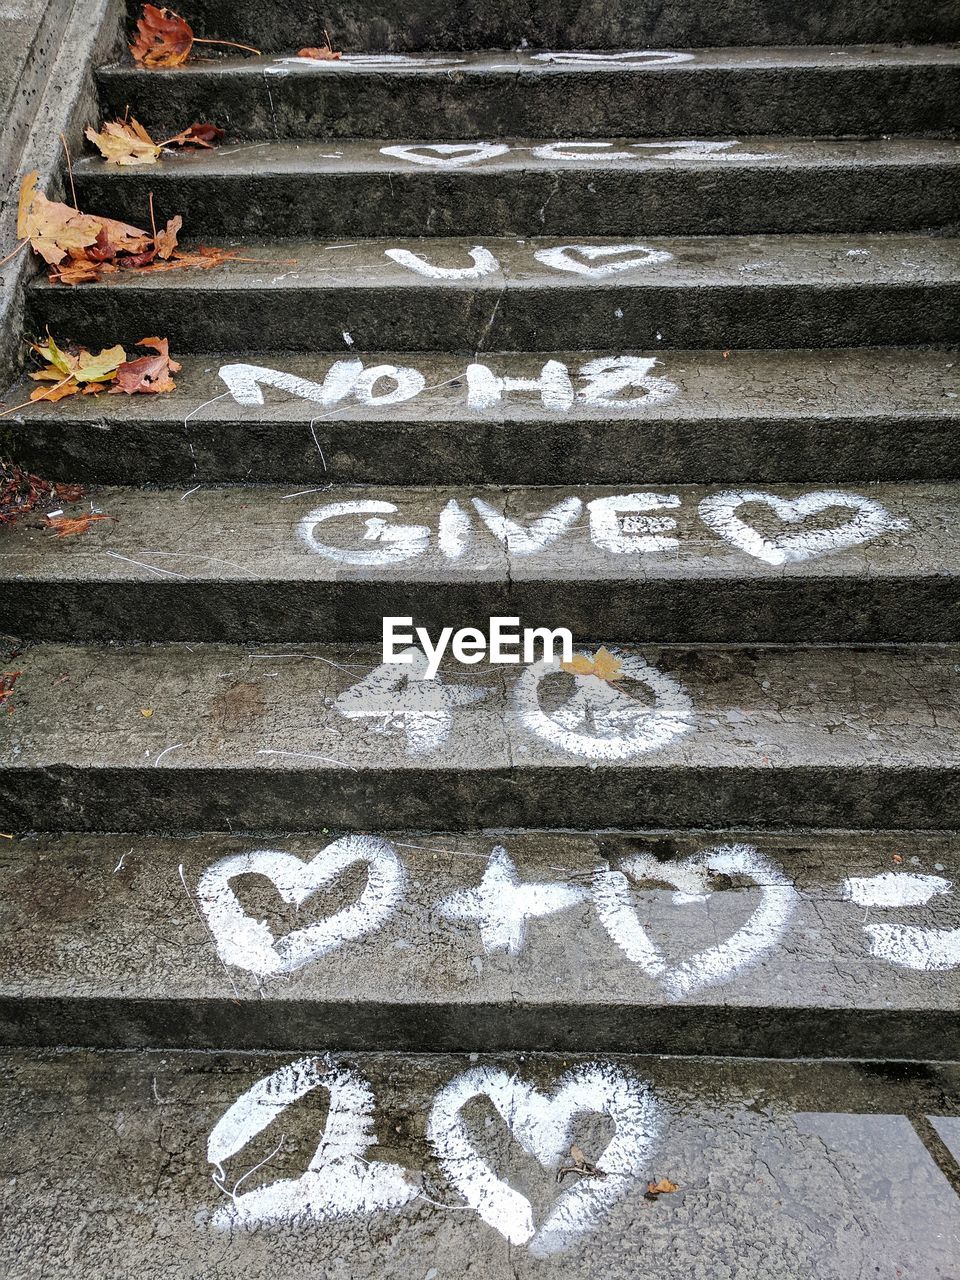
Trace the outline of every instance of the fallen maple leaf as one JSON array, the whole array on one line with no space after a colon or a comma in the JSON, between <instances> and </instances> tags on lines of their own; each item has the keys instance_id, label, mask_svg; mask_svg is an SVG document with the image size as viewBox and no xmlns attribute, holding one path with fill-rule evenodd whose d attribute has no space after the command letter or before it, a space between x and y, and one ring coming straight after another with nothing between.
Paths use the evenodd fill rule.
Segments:
<instances>
[{"instance_id":1,"label":"fallen maple leaf","mask_svg":"<svg viewBox=\"0 0 960 1280\"><path fill-rule=\"evenodd\" d=\"M171 138L167 139L159 145L163 147L176 146L194 146L210 149L225 136L226 131L210 123L195 123Z\"/></svg>"},{"instance_id":2,"label":"fallen maple leaf","mask_svg":"<svg viewBox=\"0 0 960 1280\"><path fill-rule=\"evenodd\" d=\"M55 530L54 538L59 539L85 533L92 523L103 520L114 519L114 517L101 513L87 512L77 516L44 516L48 527Z\"/></svg>"},{"instance_id":3,"label":"fallen maple leaf","mask_svg":"<svg viewBox=\"0 0 960 1280\"><path fill-rule=\"evenodd\" d=\"M30 400L58 400L74 394L81 390L102 390L105 383L113 380L126 358L126 351L119 345L104 349L96 356L82 347L76 353L59 348L49 333L46 342L31 345L33 350L49 365L29 375L34 381L53 382L56 386L36 388Z\"/></svg>"},{"instance_id":4,"label":"fallen maple leaf","mask_svg":"<svg viewBox=\"0 0 960 1280\"><path fill-rule=\"evenodd\" d=\"M342 57L342 53L338 51L334 51L328 43L327 45L319 47L305 47L298 50L297 57L319 60L340 60Z\"/></svg>"},{"instance_id":5,"label":"fallen maple leaf","mask_svg":"<svg viewBox=\"0 0 960 1280\"><path fill-rule=\"evenodd\" d=\"M622 662L605 647L601 647L592 658L581 654L574 655L571 662L561 662L561 668L570 674L583 676L590 675L606 681L615 681L623 678Z\"/></svg>"},{"instance_id":6,"label":"fallen maple leaf","mask_svg":"<svg viewBox=\"0 0 960 1280\"><path fill-rule=\"evenodd\" d=\"M154 356L144 356L121 365L117 373L115 384L110 390L110 394L161 393L174 390L176 385L170 375L183 367L169 357L168 339L152 337L140 340L136 345L155 349L158 354Z\"/></svg>"},{"instance_id":7,"label":"fallen maple leaf","mask_svg":"<svg viewBox=\"0 0 960 1280\"><path fill-rule=\"evenodd\" d=\"M103 124L99 133L90 125L85 131L85 137L98 148L106 161L119 165L152 164L157 162L161 153L161 146L155 142L134 117L127 121L111 121Z\"/></svg>"},{"instance_id":8,"label":"fallen maple leaf","mask_svg":"<svg viewBox=\"0 0 960 1280\"><path fill-rule=\"evenodd\" d=\"M675 1192L679 1189L679 1185L665 1178L655 1181L648 1181L645 1198L651 1199L655 1199L661 1195Z\"/></svg>"},{"instance_id":9,"label":"fallen maple leaf","mask_svg":"<svg viewBox=\"0 0 960 1280\"><path fill-rule=\"evenodd\" d=\"M236 48L259 55L260 50L231 41L195 38L191 27L182 16L167 8L144 3L137 25L137 37L129 47L135 61L140 65L150 68L169 68L181 66L187 61L194 43L216 44Z\"/></svg>"},{"instance_id":10,"label":"fallen maple leaf","mask_svg":"<svg viewBox=\"0 0 960 1280\"><path fill-rule=\"evenodd\" d=\"M170 259L178 245L178 234L182 226L182 218L179 214L167 221L166 227L155 235L154 240L157 257L163 260Z\"/></svg>"},{"instance_id":11,"label":"fallen maple leaf","mask_svg":"<svg viewBox=\"0 0 960 1280\"><path fill-rule=\"evenodd\" d=\"M49 264L55 265L63 261L70 250L82 250L94 244L99 233L102 220L83 214L63 203L49 200L37 187L39 173L35 170L26 174L21 184L17 224L17 238L22 242L29 242L34 250Z\"/></svg>"}]
</instances>

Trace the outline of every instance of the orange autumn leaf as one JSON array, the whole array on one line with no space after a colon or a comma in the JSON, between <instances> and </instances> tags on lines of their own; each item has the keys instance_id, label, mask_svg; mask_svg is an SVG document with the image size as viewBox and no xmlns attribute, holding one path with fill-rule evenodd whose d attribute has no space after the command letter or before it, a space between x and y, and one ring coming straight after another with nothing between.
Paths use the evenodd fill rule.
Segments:
<instances>
[{"instance_id":1,"label":"orange autumn leaf","mask_svg":"<svg viewBox=\"0 0 960 1280\"><path fill-rule=\"evenodd\" d=\"M174 390L176 385L170 375L183 367L169 357L168 339L152 337L140 340L136 345L155 349L158 354L139 358L122 364L118 369L114 385L110 389L110 394L161 393Z\"/></svg>"},{"instance_id":2,"label":"orange autumn leaf","mask_svg":"<svg viewBox=\"0 0 960 1280\"><path fill-rule=\"evenodd\" d=\"M167 221L166 227L157 233L154 239L157 257L164 260L169 259L177 248L179 231L182 227L182 218L179 214Z\"/></svg>"},{"instance_id":3,"label":"orange autumn leaf","mask_svg":"<svg viewBox=\"0 0 960 1280\"><path fill-rule=\"evenodd\" d=\"M55 265L63 261L70 250L80 251L93 244L97 239L101 220L85 215L63 203L49 200L37 189L38 173L34 170L25 175L21 184L17 224L17 238L22 241L29 241L32 247L48 264Z\"/></svg>"},{"instance_id":4,"label":"orange autumn leaf","mask_svg":"<svg viewBox=\"0 0 960 1280\"><path fill-rule=\"evenodd\" d=\"M655 1182L650 1180L647 1185L647 1189L645 1194L647 1198L654 1199L663 1194L669 1194L675 1192L679 1189L679 1185L666 1178L663 1178Z\"/></svg>"},{"instance_id":5,"label":"orange autumn leaf","mask_svg":"<svg viewBox=\"0 0 960 1280\"><path fill-rule=\"evenodd\" d=\"M134 59L139 64L146 67L177 67L186 62L194 42L193 31L187 22L178 14L167 8L159 8L151 4L144 4L141 15L137 23L137 35L133 44L129 46Z\"/></svg>"},{"instance_id":6,"label":"orange autumn leaf","mask_svg":"<svg viewBox=\"0 0 960 1280\"><path fill-rule=\"evenodd\" d=\"M342 53L338 51L334 51L329 44L321 47L305 47L298 50L297 55L299 57L317 60L340 60L342 57Z\"/></svg>"},{"instance_id":7,"label":"orange autumn leaf","mask_svg":"<svg viewBox=\"0 0 960 1280\"><path fill-rule=\"evenodd\" d=\"M85 131L85 137L98 148L106 161L119 165L150 164L156 163L160 156L161 146L156 144L144 128L135 118L121 121L104 122L99 132L89 125Z\"/></svg>"},{"instance_id":8,"label":"orange autumn leaf","mask_svg":"<svg viewBox=\"0 0 960 1280\"><path fill-rule=\"evenodd\" d=\"M561 668L569 674L583 676L593 676L606 681L615 681L623 678L622 662L605 647L601 647L592 658L582 654L575 654L570 662L561 662Z\"/></svg>"},{"instance_id":9,"label":"orange autumn leaf","mask_svg":"<svg viewBox=\"0 0 960 1280\"><path fill-rule=\"evenodd\" d=\"M54 537L60 539L85 533L92 523L115 518L101 513L87 512L77 516L44 516L48 527L55 530Z\"/></svg>"}]
</instances>

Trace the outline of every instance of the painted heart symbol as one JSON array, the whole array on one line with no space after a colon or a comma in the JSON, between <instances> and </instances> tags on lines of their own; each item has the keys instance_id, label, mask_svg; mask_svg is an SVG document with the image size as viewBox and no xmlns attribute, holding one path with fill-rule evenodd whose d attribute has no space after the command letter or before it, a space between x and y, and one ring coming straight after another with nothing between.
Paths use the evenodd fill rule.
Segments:
<instances>
[{"instance_id":1,"label":"painted heart symbol","mask_svg":"<svg viewBox=\"0 0 960 1280\"><path fill-rule=\"evenodd\" d=\"M762 953L778 943L786 929L799 897L790 881L748 844L713 847L681 862L663 863L651 855L639 855L622 863L624 871L603 870L595 875L592 888L594 905L600 922L628 959L653 978L657 978L672 996L679 999L698 989L725 981L757 960ZM679 961L669 961L651 940L637 913L628 875L634 879L666 882L675 888L673 902L678 905L705 900L709 892L709 873L750 877L760 890L760 903L745 924L723 942Z\"/></svg>"},{"instance_id":2,"label":"painted heart symbol","mask_svg":"<svg viewBox=\"0 0 960 1280\"><path fill-rule=\"evenodd\" d=\"M286 1066L257 1082L231 1106L209 1134L206 1158L214 1167L213 1183L232 1201L214 1212L212 1224L223 1231L239 1226L329 1221L352 1214L399 1208L419 1194L418 1187L398 1165L368 1160L365 1154L376 1141L373 1122L375 1100L369 1084L357 1073L316 1057L307 1057ZM228 1189L223 1163L237 1153L293 1103L320 1086L330 1093L325 1128L307 1170L298 1178L281 1180L243 1194L236 1193L243 1177Z\"/></svg>"},{"instance_id":3,"label":"painted heart symbol","mask_svg":"<svg viewBox=\"0 0 960 1280\"><path fill-rule=\"evenodd\" d=\"M379 148L382 155L400 159L424 166L461 167L504 155L510 150L509 145L484 142L471 143L420 143L392 145Z\"/></svg>"},{"instance_id":4,"label":"painted heart symbol","mask_svg":"<svg viewBox=\"0 0 960 1280\"><path fill-rule=\"evenodd\" d=\"M715 533L733 546L766 563L773 565L802 561L867 543L889 531L910 528L908 519L894 517L878 502L858 494L835 491L820 491L789 499L762 491L730 490L703 499L698 508L701 519ZM766 537L740 519L736 513L739 507L753 503L766 504L785 524L798 524L812 516L835 507L854 512L853 518L843 525L832 528L788 534L775 539Z\"/></svg>"},{"instance_id":5,"label":"painted heart symbol","mask_svg":"<svg viewBox=\"0 0 960 1280\"><path fill-rule=\"evenodd\" d=\"M607 245L593 245L572 244L536 250L534 254L535 259L542 264L557 270L591 277L600 278L616 273L656 265L671 260L674 255L664 250L657 250L641 244Z\"/></svg>"},{"instance_id":6,"label":"painted heart symbol","mask_svg":"<svg viewBox=\"0 0 960 1280\"><path fill-rule=\"evenodd\" d=\"M261 976L291 972L319 957L384 925L403 896L406 878L404 868L393 847L387 841L368 836L348 836L334 842L307 862L289 853L266 850L226 857L212 864L200 877L196 894L223 963L248 970ZM332 915L277 940L265 921L254 920L242 909L230 882L240 875L257 874L270 880L285 903L299 906L358 862L368 864L368 882L357 900Z\"/></svg>"},{"instance_id":7,"label":"painted heart symbol","mask_svg":"<svg viewBox=\"0 0 960 1280\"><path fill-rule=\"evenodd\" d=\"M611 1065L597 1062L564 1075L553 1095L547 1096L508 1072L490 1067L476 1067L454 1079L438 1093L429 1117L427 1134L447 1177L481 1218L513 1244L528 1244L531 1253L542 1257L557 1252L597 1224L643 1173L647 1151L659 1128L658 1108L646 1085ZM488 1097L521 1147L549 1170L556 1170L568 1154L573 1121L580 1114L604 1114L615 1124L614 1136L594 1164L604 1178L584 1177L561 1194L538 1230L528 1198L497 1176L474 1145L461 1111L477 1097Z\"/></svg>"}]
</instances>

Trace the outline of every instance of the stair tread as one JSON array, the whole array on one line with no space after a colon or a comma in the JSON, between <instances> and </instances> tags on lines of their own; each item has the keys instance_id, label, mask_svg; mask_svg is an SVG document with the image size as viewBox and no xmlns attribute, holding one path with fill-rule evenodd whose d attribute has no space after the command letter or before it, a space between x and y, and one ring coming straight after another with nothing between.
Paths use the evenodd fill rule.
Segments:
<instances>
[{"instance_id":1,"label":"stair tread","mask_svg":"<svg viewBox=\"0 0 960 1280\"><path fill-rule=\"evenodd\" d=\"M597 75L603 71L664 74L716 69L774 70L780 67L819 67L840 71L877 67L960 64L960 47L954 44L875 44L828 46L813 45L714 47L686 50L614 50L599 54L526 50L506 51L413 52L401 54L346 53L338 60L329 61L301 58L292 53L263 57L230 55L211 61L194 60L163 72L163 78L172 84L179 78L260 77L264 75L337 77L390 74L441 77L455 68L458 75L497 74L506 77L520 73ZM132 76L153 77L154 72L135 69L128 64L107 64L97 72L103 80Z\"/></svg>"},{"instance_id":2,"label":"stair tread","mask_svg":"<svg viewBox=\"0 0 960 1280\"><path fill-rule=\"evenodd\" d=\"M803 544L796 552L780 550L780 537L803 531L800 513L787 507L788 525L759 499L738 500L758 490L677 485L669 494L643 487L382 488L333 486L308 493L254 486L188 491L103 488L64 508L68 516L94 509L111 517L93 525L82 537L56 539L36 521L26 520L0 532L0 581L56 582L60 580L150 582L161 576L193 581L429 583L608 580L639 585L657 579L735 580L745 578L952 577L960 574L960 546L951 534L960 523L960 484L921 484L818 490L793 486L765 486L772 502L814 501L825 514L809 509L807 530L841 529L862 512L879 521L855 537L853 545ZM651 513L676 524L658 531L671 542L658 550L636 542L653 531L629 527L630 513L610 515L623 544L611 550L588 503L639 493L658 499ZM412 529L410 554L391 561L391 546L383 543L383 563L369 563L378 546L364 535L370 518ZM470 526L467 540L447 554L438 540L439 515L453 500ZM507 518L525 530L564 503L572 513L552 515L556 531L542 535L543 547L529 545L520 534L511 542L496 522ZM699 504L729 494L729 500L702 518ZM386 505L338 514L334 508L342 503ZM830 493L862 506L837 507Z\"/></svg>"},{"instance_id":3,"label":"stair tread","mask_svg":"<svg viewBox=\"0 0 960 1280\"><path fill-rule=\"evenodd\" d=\"M226 245L257 261L229 261L213 270L149 273L121 272L72 289L40 279L30 287L35 298L81 298L115 290L132 293L173 292L190 296L239 291L349 290L438 288L487 293L509 289L632 289L761 288L801 285L832 289L960 282L960 242L949 238L907 233L873 234L851 233L842 235L790 235L647 237L633 244L620 237L596 237L586 243L612 252L583 262L576 252L579 247L553 237L488 237L481 245L497 259L497 268L475 278L457 279L429 276L386 255L388 250L416 253L440 269L474 269L470 253L478 244L474 237L370 239L347 245L317 240L257 239L241 244L229 236ZM577 266L550 266L533 257L537 251L571 250ZM619 249L629 258L640 259L635 267L606 270ZM669 253L669 260L650 255Z\"/></svg>"},{"instance_id":4,"label":"stair tread","mask_svg":"<svg viewBox=\"0 0 960 1280\"><path fill-rule=\"evenodd\" d=\"M106 163L98 156L83 156L74 162L75 179L129 183L149 178L149 185L162 188L164 181L201 180L208 177L269 178L293 175L366 173L402 176L439 172L469 178L479 174L505 174L510 172L573 170L588 173L613 170L656 173L678 168L711 173L732 168L824 169L838 167L872 167L953 164L960 161L960 143L947 139L898 137L849 140L804 138L744 137L720 143L696 143L634 138L576 141L574 131L569 141L513 139L490 143L443 143L438 151L428 143L405 139L342 139L333 151L329 142L310 140L278 140L265 143L225 142L218 148L165 154L159 164L119 166ZM550 155L536 154L549 147ZM472 150L476 158L464 158Z\"/></svg>"},{"instance_id":5,"label":"stair tread","mask_svg":"<svg viewBox=\"0 0 960 1280\"><path fill-rule=\"evenodd\" d=\"M960 915L952 888L960 871L960 847L954 835L915 833L608 833L589 835L522 831L489 835L402 833L390 836L235 837L30 836L11 843L0 872L6 926L0 939L0 1021L6 1043L116 1043L218 1048L298 1047L319 1041L329 1048L494 1050L531 1044L562 1051L753 1053L759 1056L957 1056L955 1010L960 991ZM276 886L317 859L296 912L280 906ZM370 876L363 923L355 933L344 917ZM704 1025L670 1015L673 1007L703 1009ZM49 904L40 930L35 917L37 894ZM205 1009L202 1025L189 1014L195 1001ZM872 1031L864 1013L883 1015Z\"/></svg>"},{"instance_id":6,"label":"stair tread","mask_svg":"<svg viewBox=\"0 0 960 1280\"><path fill-rule=\"evenodd\" d=\"M850 1277L896 1269L950 1275L960 1240L960 1210L948 1179L950 1149L958 1152L957 1069L943 1063L916 1068L850 1063L697 1062L686 1059L521 1055L363 1055L78 1051L4 1053L0 1134L17 1183L0 1250L10 1273L32 1280L54 1265L60 1274L209 1274L212 1256L220 1280L262 1275L418 1276L473 1272L493 1280L562 1275L570 1279L653 1280L661 1275L729 1274L741 1280L761 1267L770 1280L823 1273ZM555 1180L572 1140L597 1162L615 1132L620 1141L608 1158L618 1177L601 1199L569 1194L585 1182L567 1175L558 1191ZM317 1161L319 1173L297 1186L323 1134L330 1087L340 1081L340 1127ZM582 1114L571 1119L557 1094L565 1078L585 1103L616 1108L619 1123ZM256 1085L306 1056L312 1059L259 1092L264 1112L229 1110ZM375 1187L405 1206L386 1211L361 1200L350 1214L334 1208ZM649 1181L669 1177L680 1189L652 1204L643 1198ZM505 1121L483 1095L471 1104L465 1093L496 1086ZM374 1163L362 1182L344 1149ZM545 1166L519 1151L517 1137L537 1148ZM553 1240L541 1230L552 1209ZM281 1104L318 1085L301 1103ZM425 1137L433 1113L435 1146ZM447 1106L433 1110L442 1089Z\"/></svg>"}]
</instances>

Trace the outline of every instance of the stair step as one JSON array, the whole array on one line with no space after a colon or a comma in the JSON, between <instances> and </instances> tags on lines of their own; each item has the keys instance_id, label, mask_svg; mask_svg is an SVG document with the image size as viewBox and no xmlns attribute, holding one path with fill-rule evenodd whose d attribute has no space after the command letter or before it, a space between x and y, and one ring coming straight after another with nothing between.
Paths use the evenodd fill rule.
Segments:
<instances>
[{"instance_id":1,"label":"stair step","mask_svg":"<svg viewBox=\"0 0 960 1280\"><path fill-rule=\"evenodd\" d=\"M960 871L958 837L917 833L606 833L601 836L533 832L491 835L302 836L278 840L249 837L34 836L12 843L0 868L3 929L0 933L0 1041L5 1044L297 1049L318 1043L332 1049L484 1052L532 1048L564 1052L914 1058L960 1056L960 910L952 887Z\"/></svg>"},{"instance_id":2,"label":"stair step","mask_svg":"<svg viewBox=\"0 0 960 1280\"><path fill-rule=\"evenodd\" d=\"M296 1054L55 1051L4 1054L0 1132L16 1184L0 1248L9 1275L36 1280L49 1271L71 1280L94 1274L208 1276L213 1256L218 1276L328 1275L482 1276L489 1280L608 1275L614 1280L696 1275L766 1276L951 1275L960 1243L960 1210L951 1183L960 1142L956 1100L960 1071L948 1064L791 1063L523 1055L324 1055L307 1045ZM608 1176L557 1180L573 1143ZM648 1201L647 1184L665 1178L680 1189Z\"/></svg>"},{"instance_id":3,"label":"stair step","mask_svg":"<svg viewBox=\"0 0 960 1280\"><path fill-rule=\"evenodd\" d=\"M620 683L561 672L553 662L522 667L442 665L439 682L420 679L422 667L392 665L381 671L381 647L188 644L124 647L47 644L7 656L5 671L20 671L4 717L0 799L6 827L15 830L435 829L524 826L574 827L777 826L935 829L953 825L960 800L960 744L956 646L865 648L613 648L623 664Z\"/></svg>"},{"instance_id":4,"label":"stair step","mask_svg":"<svg viewBox=\"0 0 960 1280\"><path fill-rule=\"evenodd\" d=\"M294 6L262 5L256 0L192 0L189 20L199 36L233 38L272 52L287 53L306 44L323 44L325 31L330 31L335 49L395 51L515 48L523 43L553 49L676 48L719 45L846 44L879 41L950 41L960 38L960 22L952 5L941 0L920 0L908 6L889 0L824 7L818 0L799 0L786 7L774 0L727 0L721 5L690 4L687 0L608 0L600 7L577 0L486 0L483 5L451 5L438 0L342 2L334 6L314 0Z\"/></svg>"},{"instance_id":5,"label":"stair step","mask_svg":"<svg viewBox=\"0 0 960 1280\"><path fill-rule=\"evenodd\" d=\"M960 479L960 362L956 351L884 350L663 352L652 367L641 353L632 353L633 386L597 393L586 369L597 353L486 354L476 359L500 379L538 379L549 359L566 366L575 392L574 402L544 401L539 390L504 389L492 405L468 394L467 358L436 354L345 354L369 369L379 366L414 369L408 400L391 401L399 386L391 377L337 400L321 387L334 361L329 357L261 353L248 357L258 374L227 373L234 394L218 371L238 363L235 354L184 355L175 393L159 396L86 396L35 406L3 420L21 465L52 478L87 482L183 485L228 481L288 483L289 489L333 483L415 484L742 483L906 481ZM6 394L10 406L24 402L36 384L24 382ZM116 332L100 332L97 346L116 340Z\"/></svg>"},{"instance_id":6,"label":"stair step","mask_svg":"<svg viewBox=\"0 0 960 1280\"><path fill-rule=\"evenodd\" d=\"M925 134L949 137L960 124L960 50L949 45L867 46L614 51L602 56L525 51L374 56L348 53L339 61L244 56L191 64L159 74L124 65L103 68L96 76L104 117L120 117L133 102L143 123L174 134L188 121L213 120L239 139L395 137L434 139L513 137L730 137L742 132L793 135Z\"/></svg>"},{"instance_id":7,"label":"stair step","mask_svg":"<svg viewBox=\"0 0 960 1280\"><path fill-rule=\"evenodd\" d=\"M371 240L345 245L311 241L275 241L242 245L245 258L214 270L107 277L98 284L72 287L40 281L29 291L29 324L92 345L109 333L126 342L159 331L179 351L285 349L304 351L391 348L401 351L535 350L640 347L792 347L954 343L960 341L960 247L956 240L904 235L647 238L640 244L597 237L586 247L548 240L489 239L480 247L465 239ZM437 277L437 271L472 272L469 278Z\"/></svg>"},{"instance_id":8,"label":"stair step","mask_svg":"<svg viewBox=\"0 0 960 1280\"><path fill-rule=\"evenodd\" d=\"M641 226L644 235L778 233L911 230L960 224L960 144L924 139L889 139L865 142L751 138L740 141L679 143L625 139L579 142L445 143L344 141L333 150L328 142L247 144L163 159L157 166L118 167L88 156L74 166L80 204L136 224L144 220L149 186L160 208L179 211L187 228L202 227L207 236L284 234L323 237L520 234L633 237Z\"/></svg>"},{"instance_id":9,"label":"stair step","mask_svg":"<svg viewBox=\"0 0 960 1280\"><path fill-rule=\"evenodd\" d=\"M952 535L960 523L960 486L954 484L819 490L774 487L763 490L678 487L673 491L599 488L467 489L331 488L300 494L283 489L101 490L67 510L79 515L91 505L108 516L79 537L56 539L37 519L0 532L0 562L5 628L22 638L99 640L380 641L383 615L411 615L434 634L442 627L485 626L491 615L517 615L525 626L568 627L578 640L599 634L638 641L694 643L960 641L960 549Z\"/></svg>"}]
</instances>

